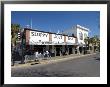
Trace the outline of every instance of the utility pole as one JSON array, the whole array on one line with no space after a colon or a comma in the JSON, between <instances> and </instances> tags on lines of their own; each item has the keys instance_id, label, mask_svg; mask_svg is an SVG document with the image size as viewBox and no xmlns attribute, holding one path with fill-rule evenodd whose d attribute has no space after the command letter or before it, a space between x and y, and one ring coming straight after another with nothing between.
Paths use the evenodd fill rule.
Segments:
<instances>
[{"instance_id":1,"label":"utility pole","mask_svg":"<svg viewBox=\"0 0 110 87\"><path fill-rule=\"evenodd\" d=\"M32 28L32 18L31 20L31 30Z\"/></svg>"}]
</instances>

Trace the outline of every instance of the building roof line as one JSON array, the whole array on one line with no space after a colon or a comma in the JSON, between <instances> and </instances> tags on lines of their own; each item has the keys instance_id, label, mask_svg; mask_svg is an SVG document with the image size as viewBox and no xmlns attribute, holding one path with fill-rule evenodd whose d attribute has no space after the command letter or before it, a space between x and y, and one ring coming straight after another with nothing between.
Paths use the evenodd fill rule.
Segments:
<instances>
[{"instance_id":1,"label":"building roof line","mask_svg":"<svg viewBox=\"0 0 110 87\"><path fill-rule=\"evenodd\" d=\"M36 30L28 28L24 28L24 30L29 30L36 31L40 32L53 34L66 36L71 37L78 38L74 36L69 36L66 34L59 34L51 32L48 32Z\"/></svg>"},{"instance_id":2,"label":"building roof line","mask_svg":"<svg viewBox=\"0 0 110 87\"><path fill-rule=\"evenodd\" d=\"M84 30L89 31L89 29L78 24L75 26Z\"/></svg>"}]
</instances>

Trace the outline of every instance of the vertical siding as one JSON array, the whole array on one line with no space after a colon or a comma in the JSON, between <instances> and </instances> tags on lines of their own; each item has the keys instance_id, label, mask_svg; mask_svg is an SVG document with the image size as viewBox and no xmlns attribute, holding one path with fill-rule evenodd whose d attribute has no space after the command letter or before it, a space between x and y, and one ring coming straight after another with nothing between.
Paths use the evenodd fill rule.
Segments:
<instances>
[{"instance_id":1,"label":"vertical siding","mask_svg":"<svg viewBox=\"0 0 110 87\"><path fill-rule=\"evenodd\" d=\"M52 34L49 33L49 41L52 41Z\"/></svg>"},{"instance_id":2,"label":"vertical siding","mask_svg":"<svg viewBox=\"0 0 110 87\"><path fill-rule=\"evenodd\" d=\"M66 36L64 36L64 42L66 42Z\"/></svg>"},{"instance_id":3,"label":"vertical siding","mask_svg":"<svg viewBox=\"0 0 110 87\"><path fill-rule=\"evenodd\" d=\"M29 45L29 43L30 31L28 30L26 30L26 45Z\"/></svg>"}]
</instances>

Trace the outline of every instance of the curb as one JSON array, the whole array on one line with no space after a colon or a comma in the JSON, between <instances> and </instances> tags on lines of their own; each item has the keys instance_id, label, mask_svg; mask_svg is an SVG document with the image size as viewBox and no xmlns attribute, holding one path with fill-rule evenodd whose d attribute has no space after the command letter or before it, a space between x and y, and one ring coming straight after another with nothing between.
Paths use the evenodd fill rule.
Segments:
<instances>
[{"instance_id":1,"label":"curb","mask_svg":"<svg viewBox=\"0 0 110 87\"><path fill-rule=\"evenodd\" d=\"M62 62L68 60L74 59L87 56L93 55L97 54L95 52L94 54L90 54L77 56L72 57L64 58L53 60L48 61L49 64L58 62Z\"/></svg>"},{"instance_id":2,"label":"curb","mask_svg":"<svg viewBox=\"0 0 110 87\"><path fill-rule=\"evenodd\" d=\"M38 63L36 62L28 63L21 65L10 66L12 67L10 68L22 67L26 67L30 66L35 65L40 66L50 64L61 62L74 59L82 57L84 57L97 54L98 53L91 53L93 54L80 55L75 56L73 57L69 57L57 59L48 60L44 61L41 61L39 65ZM37 65L37 64L38 64L38 65Z\"/></svg>"}]
</instances>

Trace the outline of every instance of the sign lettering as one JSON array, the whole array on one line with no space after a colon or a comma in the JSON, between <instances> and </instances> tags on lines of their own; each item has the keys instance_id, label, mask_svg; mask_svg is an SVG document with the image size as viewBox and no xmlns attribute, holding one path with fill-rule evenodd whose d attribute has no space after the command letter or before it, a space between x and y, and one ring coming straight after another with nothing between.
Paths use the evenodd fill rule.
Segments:
<instances>
[{"instance_id":1,"label":"sign lettering","mask_svg":"<svg viewBox=\"0 0 110 87\"><path fill-rule=\"evenodd\" d=\"M46 37L48 36L48 32L47 34L42 32L31 32L31 36L35 36Z\"/></svg>"},{"instance_id":2,"label":"sign lettering","mask_svg":"<svg viewBox=\"0 0 110 87\"><path fill-rule=\"evenodd\" d=\"M73 40L73 37L68 37L68 40Z\"/></svg>"},{"instance_id":3,"label":"sign lettering","mask_svg":"<svg viewBox=\"0 0 110 87\"><path fill-rule=\"evenodd\" d=\"M56 34L54 38L61 39L62 39L62 35L58 35Z\"/></svg>"}]
</instances>

